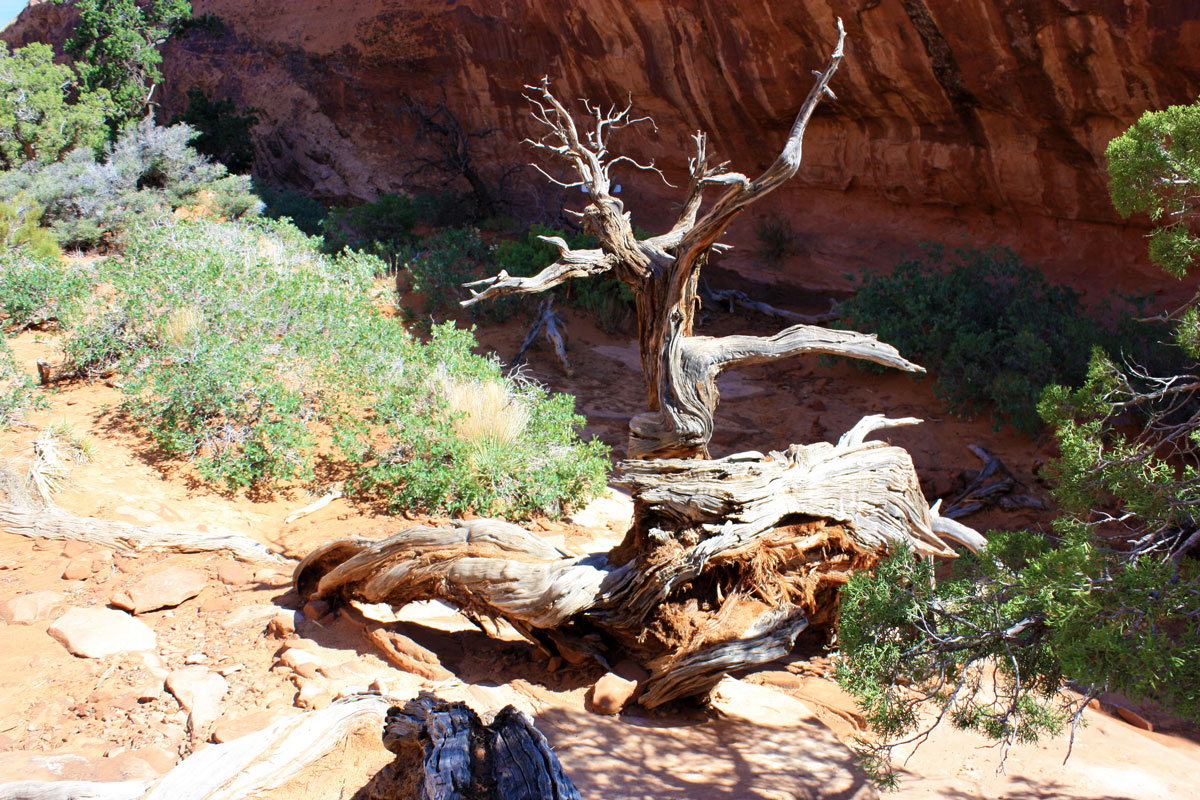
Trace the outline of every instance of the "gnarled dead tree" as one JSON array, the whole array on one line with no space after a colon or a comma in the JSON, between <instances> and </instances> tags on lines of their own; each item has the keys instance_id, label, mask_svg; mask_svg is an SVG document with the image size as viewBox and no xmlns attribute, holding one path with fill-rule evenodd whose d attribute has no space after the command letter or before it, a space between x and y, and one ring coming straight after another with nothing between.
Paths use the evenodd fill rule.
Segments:
<instances>
[{"instance_id":1,"label":"gnarled dead tree","mask_svg":"<svg viewBox=\"0 0 1200 800\"><path fill-rule=\"evenodd\" d=\"M473 283L470 304L506 294L540 292L570 279L611 272L631 287L636 298L641 359L647 390L647 410L632 419L623 479L634 497L634 519L623 544L609 552L571 558L515 525L492 520L463 523L451 529L411 528L382 541L342 540L311 553L296 569L295 584L303 597L400 605L423 599L444 599L473 616L506 620L547 653L571 660L634 658L651 672L638 697L646 707L708 691L726 672L785 655L805 626L831 622L838 589L855 569L867 568L888 551L906 545L919 555L954 555L947 538L975 549L984 544L980 534L932 510L921 493L910 457L903 449L864 439L876 429L921 421L867 416L835 444L792 445L787 451L708 458L718 394L715 379L725 369L813 353L858 358L909 371L922 370L872 335L796 324L771 337L694 335L700 271L718 238L743 210L794 175L800 164L803 133L842 59L844 33L839 20L837 45L801 108L778 159L756 180L708 163L706 137L697 132L685 207L671 231L638 242L622 202L611 193L611 170L622 162L654 170L608 151L611 132L636 123L628 109L605 111L590 105L591 129L583 132L545 81L532 89L533 116L549 130L533 147L566 161L583 188L590 200L580 217L601 242L598 250L572 250L557 237L560 259L534 277L497 276ZM706 211L703 197L710 186L724 189Z\"/></svg>"}]
</instances>

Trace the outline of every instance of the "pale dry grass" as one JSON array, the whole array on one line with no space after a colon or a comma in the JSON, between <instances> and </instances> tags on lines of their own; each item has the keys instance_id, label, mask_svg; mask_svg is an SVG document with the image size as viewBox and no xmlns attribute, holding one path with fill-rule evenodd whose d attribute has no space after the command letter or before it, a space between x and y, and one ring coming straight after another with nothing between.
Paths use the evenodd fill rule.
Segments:
<instances>
[{"instance_id":1,"label":"pale dry grass","mask_svg":"<svg viewBox=\"0 0 1200 800\"><path fill-rule=\"evenodd\" d=\"M187 307L172 309L160 325L160 337L163 344L173 347L184 347L195 339L201 332L205 324L204 316L194 308Z\"/></svg>"},{"instance_id":2,"label":"pale dry grass","mask_svg":"<svg viewBox=\"0 0 1200 800\"><path fill-rule=\"evenodd\" d=\"M452 414L456 416L454 423L455 432L462 440L482 449L516 445L529 423L529 409L523 400L513 392L511 386L499 380L462 380L443 375L439 376L440 389Z\"/></svg>"},{"instance_id":3,"label":"pale dry grass","mask_svg":"<svg viewBox=\"0 0 1200 800\"><path fill-rule=\"evenodd\" d=\"M52 495L58 492L69 478L72 465L91 461L95 453L95 445L93 440L67 423L55 423L42 431L32 444L34 454L27 471L26 484L44 502L50 502Z\"/></svg>"}]
</instances>

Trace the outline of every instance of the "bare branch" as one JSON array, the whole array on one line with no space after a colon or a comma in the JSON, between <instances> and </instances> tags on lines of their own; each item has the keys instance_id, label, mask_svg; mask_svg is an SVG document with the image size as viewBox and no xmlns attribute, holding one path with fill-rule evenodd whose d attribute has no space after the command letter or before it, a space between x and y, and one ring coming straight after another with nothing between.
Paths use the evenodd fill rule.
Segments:
<instances>
[{"instance_id":1,"label":"bare branch","mask_svg":"<svg viewBox=\"0 0 1200 800\"><path fill-rule=\"evenodd\" d=\"M560 258L533 277L513 277L503 270L495 276L462 284L471 291L471 298L460 302L461 306L468 307L482 300L512 294L525 294L542 292L571 279L601 274L613 268L615 260L601 250L570 250L564 240L559 237L538 237L559 247Z\"/></svg>"},{"instance_id":2,"label":"bare branch","mask_svg":"<svg viewBox=\"0 0 1200 800\"><path fill-rule=\"evenodd\" d=\"M803 135L817 105L828 92L828 84L842 61L845 32L842 20L837 18L838 40L826 66L819 76L796 117L784 147L774 163L757 179L747 184L737 183L718 199L714 205L685 237L682 247L701 249L710 245L721 235L733 218L748 206L793 176L801 163Z\"/></svg>"}]
</instances>

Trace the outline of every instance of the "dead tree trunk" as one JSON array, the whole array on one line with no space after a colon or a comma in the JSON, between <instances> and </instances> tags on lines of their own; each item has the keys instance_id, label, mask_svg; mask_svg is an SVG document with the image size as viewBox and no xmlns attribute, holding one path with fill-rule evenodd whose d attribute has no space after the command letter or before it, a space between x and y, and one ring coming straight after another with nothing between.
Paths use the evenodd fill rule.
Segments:
<instances>
[{"instance_id":1,"label":"dead tree trunk","mask_svg":"<svg viewBox=\"0 0 1200 800\"><path fill-rule=\"evenodd\" d=\"M630 421L629 458L706 457L713 430L713 414L719 398L715 380L721 372L732 367L811 353L824 353L864 359L910 371L922 371L890 347L865 334L795 325L772 337L693 337L693 323L699 304L699 275L716 241L741 212L793 176L800 166L804 130L842 60L844 33L839 20L838 41L828 62L798 113L781 153L767 170L755 180L708 163L706 135L695 133L696 156L690 160L690 182L682 213L670 232L638 242L622 201L612 194L611 169L622 163L658 172L653 165L642 165L627 156L609 157L608 142L611 132L646 120L630 118L630 108L608 113L589 105L593 130L582 134L566 107L552 93L545 78L539 87L530 87L535 119L550 129L533 147L562 159L573 169L578 180L560 185L585 187L591 202L580 215L585 228L599 237L601 249L572 251L561 238L546 238L560 249L560 258L536 276L519 279L502 274L470 284L473 295L464 305L505 294L542 292L567 280L611 271L631 288L635 296L639 328L639 346L647 393L647 411ZM701 214L705 190L714 185L726 188L709 210Z\"/></svg>"},{"instance_id":2,"label":"dead tree trunk","mask_svg":"<svg viewBox=\"0 0 1200 800\"><path fill-rule=\"evenodd\" d=\"M800 164L802 135L843 56L844 31L839 20L837 45L801 108L779 158L756 180L707 164L706 137L697 132L685 208L671 231L637 242L622 202L610 193L612 167L622 163L653 170L626 157L609 157L608 136L613 130L640 122L623 112L588 107L593 127L584 135L544 80L529 98L549 134L532 145L565 160L586 190L591 201L580 216L602 244L599 250L572 250L558 237L559 259L536 276L515 278L505 274L473 283L471 303L504 294L541 292L565 281L611 271L635 292L648 409L632 419L623 483L633 491L635 515L625 541L611 552L571 558L515 525L493 520L467 522L450 529L413 528L381 541L341 540L314 551L296 569L294 581L302 597L399 605L426 599L442 599L477 617L504 618L547 653L576 661L590 656L603 664L629 656L647 667L651 675L640 687L640 702L651 707L678 697L704 694L727 672L783 656L804 627L832 622L838 589L855 569L869 568L884 554L904 545L918 555L954 555L947 538L974 549L985 543L978 532L938 515L925 501L907 451L864 438L877 428L921 422L866 416L836 444L793 445L783 452L741 454L713 460L707 457L718 393L715 380L724 369L812 353L858 358L909 371L922 370L872 335L796 324L772 336L694 336L699 273L717 239L740 212L795 174ZM726 188L703 214L703 192L713 184Z\"/></svg>"}]
</instances>

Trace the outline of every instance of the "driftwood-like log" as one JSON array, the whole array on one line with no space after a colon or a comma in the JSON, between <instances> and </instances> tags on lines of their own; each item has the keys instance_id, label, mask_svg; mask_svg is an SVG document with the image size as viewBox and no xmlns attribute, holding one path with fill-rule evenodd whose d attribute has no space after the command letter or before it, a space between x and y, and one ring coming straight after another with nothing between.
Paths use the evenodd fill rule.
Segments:
<instances>
[{"instance_id":1,"label":"driftwood-like log","mask_svg":"<svg viewBox=\"0 0 1200 800\"><path fill-rule=\"evenodd\" d=\"M245 536L231 533L204 533L196 531L178 531L156 526L140 526L124 522L77 516L54 507L34 508L0 503L0 530L32 538L80 541L119 551L133 552L158 551L183 553L226 552L240 560L254 562L284 563L282 558L269 550L266 546Z\"/></svg>"},{"instance_id":2,"label":"driftwood-like log","mask_svg":"<svg viewBox=\"0 0 1200 800\"><path fill-rule=\"evenodd\" d=\"M383 737L384 747L397 755L401 768L421 773L417 787L422 800L577 800L581 798L545 739L525 714L510 705L501 710L490 724L484 724L471 708L462 702L447 703L426 691L402 707L391 707L386 718Z\"/></svg>"},{"instance_id":3,"label":"driftwood-like log","mask_svg":"<svg viewBox=\"0 0 1200 800\"><path fill-rule=\"evenodd\" d=\"M349 733L365 723L382 726L389 703L379 695L360 695L335 702L325 709L281 720L264 729L225 744L211 745L193 754L157 781L107 782L25 782L0 784L0 797L4 800L91 800L243 800L278 788L333 750Z\"/></svg>"},{"instance_id":4,"label":"driftwood-like log","mask_svg":"<svg viewBox=\"0 0 1200 800\"><path fill-rule=\"evenodd\" d=\"M0 784L0 800L141 800L145 795L148 788L153 785L153 781L137 780L132 781L97 782L85 781L20 781Z\"/></svg>"},{"instance_id":5,"label":"driftwood-like log","mask_svg":"<svg viewBox=\"0 0 1200 800\"><path fill-rule=\"evenodd\" d=\"M712 289L702 282L702 297L707 301L728 305L728 309L731 314L735 306L769 317L795 323L814 325L835 320L841 317L841 313L837 308L837 303L833 302L829 311L821 314L808 315L779 308L763 302L752 300L744 291L733 289Z\"/></svg>"},{"instance_id":6,"label":"driftwood-like log","mask_svg":"<svg viewBox=\"0 0 1200 800\"><path fill-rule=\"evenodd\" d=\"M641 702L650 707L682 695L703 694L726 673L780 657L806 625L828 625L832 621L838 589L854 570L868 567L883 554L905 544L918 554L953 556L947 537L976 549L984 539L966 526L945 526L924 500L907 451L863 438L874 429L917 421L866 418L835 445L794 446L782 453L737 455L715 460L680 459L624 462L622 482L633 491L634 523L621 545L607 553L569 556L518 526L495 520L476 520L448 528L413 527L382 540L350 539L332 542L309 554L295 570L294 585L303 598L400 605L432 598L447 602L474 616L506 620L544 652L574 660L590 656L605 665L631 657L651 672L642 687Z\"/></svg>"}]
</instances>

